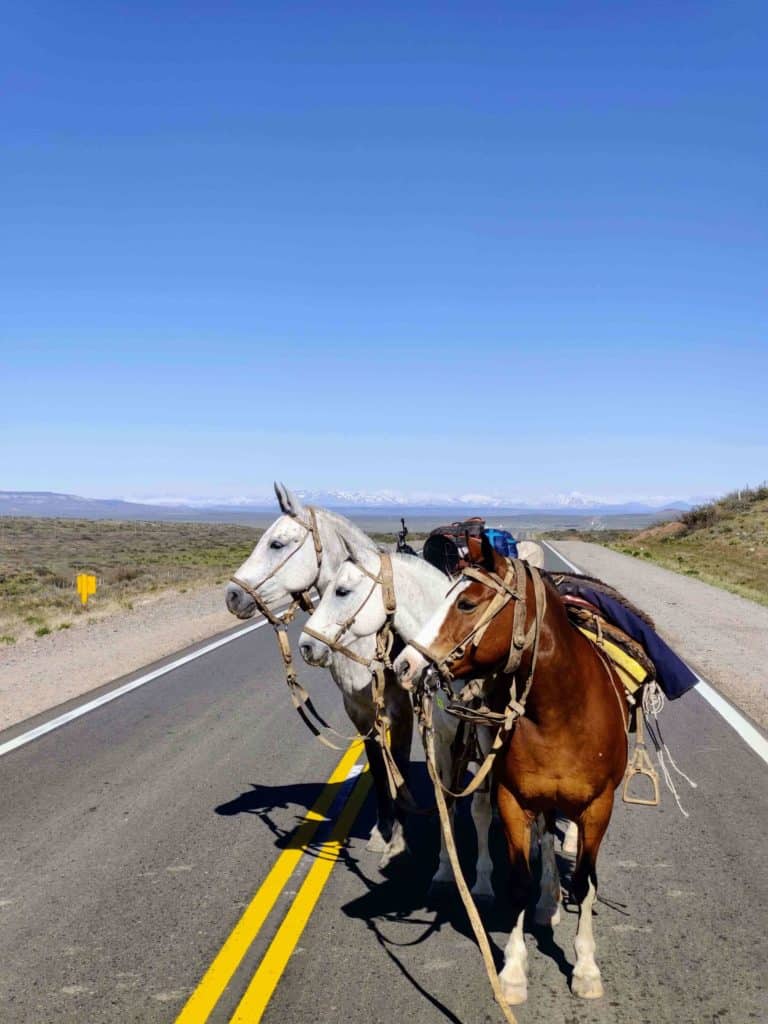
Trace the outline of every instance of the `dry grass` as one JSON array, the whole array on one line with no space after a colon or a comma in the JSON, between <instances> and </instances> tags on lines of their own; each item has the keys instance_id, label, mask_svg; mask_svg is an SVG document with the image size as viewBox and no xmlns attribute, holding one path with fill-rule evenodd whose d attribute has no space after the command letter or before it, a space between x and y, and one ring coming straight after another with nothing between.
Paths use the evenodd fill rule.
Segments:
<instances>
[{"instance_id":1,"label":"dry grass","mask_svg":"<svg viewBox=\"0 0 768 1024\"><path fill-rule=\"evenodd\" d=\"M723 588L760 603L768 605L768 485L742 490L684 514L679 523L662 525L653 529L609 535L605 532L573 534L572 538L600 543L627 554L651 560L663 566Z\"/></svg>"},{"instance_id":2,"label":"dry grass","mask_svg":"<svg viewBox=\"0 0 768 1024\"><path fill-rule=\"evenodd\" d=\"M0 646L35 635L40 636L131 607L133 602L166 590L182 591L207 584L222 583L249 554L263 530L230 524L134 522L0 517ZM97 574L98 590L83 610L75 589L75 576L83 570Z\"/></svg>"}]
</instances>

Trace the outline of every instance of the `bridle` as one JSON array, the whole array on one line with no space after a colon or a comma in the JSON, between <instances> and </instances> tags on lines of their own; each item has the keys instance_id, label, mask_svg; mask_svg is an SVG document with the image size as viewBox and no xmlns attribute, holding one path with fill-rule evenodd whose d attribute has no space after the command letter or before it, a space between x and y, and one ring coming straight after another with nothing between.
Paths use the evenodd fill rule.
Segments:
<instances>
[{"instance_id":1,"label":"bridle","mask_svg":"<svg viewBox=\"0 0 768 1024\"><path fill-rule=\"evenodd\" d=\"M366 569L360 562L354 561L355 567L371 580L371 585L366 595L351 615L339 624L334 636L328 636L306 625L303 632L324 644L333 651L346 657L367 668L372 668L376 662L383 662L386 667L391 667L389 656L394 638L393 628L396 604L391 557L387 552L381 554L379 574L375 574ZM378 586L381 586L386 620L376 633L376 653L370 658L363 657L341 641L372 596Z\"/></svg>"},{"instance_id":2,"label":"bridle","mask_svg":"<svg viewBox=\"0 0 768 1024\"><path fill-rule=\"evenodd\" d=\"M308 505L309 523L296 516L291 517L306 531L301 542L262 579L258 583L251 585L234 575L230 579L252 598L258 610L274 629L283 663L286 681L294 707L306 726L319 741L334 750L344 749L322 735L321 729L330 732L346 741L356 739L336 731L316 709L309 694L299 681L294 665L287 628L299 608L311 613L314 607L310 590L319 580L322 561L323 547L317 522L316 509ZM281 570L302 548L311 535L316 557L316 573L314 579L305 590L298 593L291 592L292 604L280 615L276 615L259 595L258 590Z\"/></svg>"},{"instance_id":3,"label":"bridle","mask_svg":"<svg viewBox=\"0 0 768 1024\"><path fill-rule=\"evenodd\" d=\"M293 619L299 607L308 612L312 612L313 604L309 591L316 584L320 574L323 548L316 517L316 509L310 505L307 509L309 516L308 524L297 516L291 517L305 532L301 542L264 577L257 583L252 585L234 575L229 579L250 596L259 612L266 618L275 629L284 629ZM314 580L300 593L291 593L292 602L288 609L279 616L275 614L261 597L258 592L264 584L274 577L302 548L311 535L316 555L317 570Z\"/></svg>"},{"instance_id":4,"label":"bridle","mask_svg":"<svg viewBox=\"0 0 768 1024\"><path fill-rule=\"evenodd\" d=\"M528 680L532 678L538 654L540 630L546 607L546 592L539 573L522 560L510 559L503 577L497 573L474 566L466 567L454 585L463 581L476 582L493 592L493 597L477 621L462 640L456 643L447 654L440 656L430 648L411 640L411 645L429 661L440 676L449 681L454 678L453 667L465 656L469 644L477 648L491 623L511 602L515 602L512 633L509 653L505 664L498 669L502 675L512 674L517 670L526 651L533 648L532 660ZM529 573L533 582L535 614L529 630L524 629L527 615L527 578Z\"/></svg>"}]
</instances>

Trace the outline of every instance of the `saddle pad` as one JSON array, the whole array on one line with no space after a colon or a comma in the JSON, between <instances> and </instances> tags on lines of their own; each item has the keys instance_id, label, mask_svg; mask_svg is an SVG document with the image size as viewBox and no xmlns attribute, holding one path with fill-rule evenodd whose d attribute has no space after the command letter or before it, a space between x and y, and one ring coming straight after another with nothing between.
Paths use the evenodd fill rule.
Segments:
<instances>
[{"instance_id":1,"label":"saddle pad","mask_svg":"<svg viewBox=\"0 0 768 1024\"><path fill-rule=\"evenodd\" d=\"M604 636L600 641L595 633L581 626L577 626L580 632L584 635L602 651L612 663L624 686L632 695L645 683L649 681L650 674L642 665L623 650Z\"/></svg>"}]
</instances>

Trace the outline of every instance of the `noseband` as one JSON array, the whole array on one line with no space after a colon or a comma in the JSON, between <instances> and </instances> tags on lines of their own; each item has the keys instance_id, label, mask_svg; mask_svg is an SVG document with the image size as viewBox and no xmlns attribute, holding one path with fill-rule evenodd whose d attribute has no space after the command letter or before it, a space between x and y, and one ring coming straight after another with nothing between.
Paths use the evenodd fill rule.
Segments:
<instances>
[{"instance_id":1,"label":"noseband","mask_svg":"<svg viewBox=\"0 0 768 1024\"><path fill-rule=\"evenodd\" d=\"M299 607L310 613L313 607L309 590L317 581L320 571L323 549L316 518L316 511L314 507L308 506L309 524L297 517L293 517L295 522L303 528L306 533L297 547L275 566L271 572L257 583L252 585L234 575L229 579L252 598L258 610L270 623L276 629L283 628L292 621ZM282 616L275 615L261 597L258 592L263 585L277 574L302 548L310 535L313 540L317 565L317 570L315 578L304 591L297 594L292 593L292 603Z\"/></svg>"},{"instance_id":2,"label":"noseband","mask_svg":"<svg viewBox=\"0 0 768 1024\"><path fill-rule=\"evenodd\" d=\"M463 639L454 645L442 658L429 648L411 640L411 645L429 661L443 678L449 681L454 678L452 669L464 656L470 644L477 648L491 623L511 602L515 602L512 634L509 653L501 674L514 674L521 662L524 654L532 645L534 650L531 677L536 661L540 628L546 606L546 593L540 574L522 560L510 559L504 576L473 566L465 568L457 582L464 580L478 583L493 592L493 597L477 622ZM526 632L525 625L527 614L527 597L526 586L529 573L534 584L535 612L533 622Z\"/></svg>"},{"instance_id":3,"label":"noseband","mask_svg":"<svg viewBox=\"0 0 768 1024\"><path fill-rule=\"evenodd\" d=\"M354 563L356 567L371 580L371 587L362 601L351 615L344 622L340 623L334 637L329 637L305 625L303 630L306 634L323 643L333 651L338 653L370 669L376 661L387 660L392 644L392 628L396 607L391 558L388 553L381 553L379 576L371 573L359 562ZM381 586L386 618L385 623L376 633L377 651L373 658L365 658L341 642L342 637L348 632L357 617L373 595L377 586Z\"/></svg>"}]
</instances>

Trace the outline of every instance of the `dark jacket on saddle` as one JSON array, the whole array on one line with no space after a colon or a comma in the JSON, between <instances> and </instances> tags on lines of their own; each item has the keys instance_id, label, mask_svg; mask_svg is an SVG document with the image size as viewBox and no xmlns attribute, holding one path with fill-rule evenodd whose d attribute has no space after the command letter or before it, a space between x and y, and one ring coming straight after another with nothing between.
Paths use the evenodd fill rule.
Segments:
<instances>
[{"instance_id":1,"label":"dark jacket on saddle","mask_svg":"<svg viewBox=\"0 0 768 1024\"><path fill-rule=\"evenodd\" d=\"M655 666L657 682L667 697L672 700L679 698L696 684L698 679L694 673L657 633L651 620L601 581L579 576L553 574L552 579L560 594L577 596L595 606L608 621L613 623L635 640L640 643Z\"/></svg>"}]
</instances>

